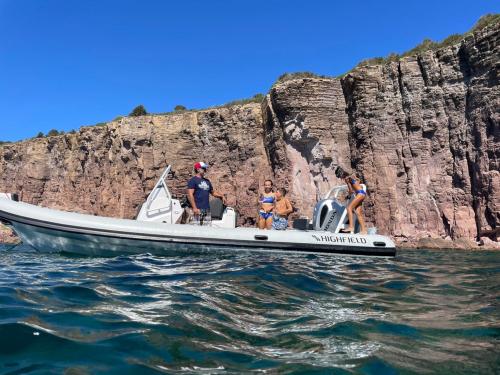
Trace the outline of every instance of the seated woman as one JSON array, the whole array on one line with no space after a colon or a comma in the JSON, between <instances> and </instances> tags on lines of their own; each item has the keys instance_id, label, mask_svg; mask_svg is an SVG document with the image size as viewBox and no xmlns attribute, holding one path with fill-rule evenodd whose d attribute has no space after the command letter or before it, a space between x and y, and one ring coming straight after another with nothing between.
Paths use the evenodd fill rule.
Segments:
<instances>
[{"instance_id":1,"label":"seated woman","mask_svg":"<svg viewBox=\"0 0 500 375\"><path fill-rule=\"evenodd\" d=\"M343 177L347 185L349 195L355 194L354 198L350 203L347 208L348 218L348 228L344 229L339 232L344 233L354 233L353 211L355 211L361 228L360 234L367 234L365 223L362 210L362 204L367 194L361 185L362 184L361 180L354 175L355 174L349 175L347 172L343 171Z\"/></svg>"},{"instance_id":2,"label":"seated woman","mask_svg":"<svg viewBox=\"0 0 500 375\"><path fill-rule=\"evenodd\" d=\"M285 197L286 193L286 189L280 187L276 192L276 200L272 225L272 228L276 230L286 230L288 226L288 216L293 212L293 208L289 200Z\"/></svg>"},{"instance_id":3,"label":"seated woman","mask_svg":"<svg viewBox=\"0 0 500 375\"><path fill-rule=\"evenodd\" d=\"M275 194L272 190L273 188L273 184L271 180L265 180L264 185L264 193L260 195L259 202L259 208L258 225L259 229L271 229L272 225L273 217L273 212L275 205Z\"/></svg>"}]
</instances>

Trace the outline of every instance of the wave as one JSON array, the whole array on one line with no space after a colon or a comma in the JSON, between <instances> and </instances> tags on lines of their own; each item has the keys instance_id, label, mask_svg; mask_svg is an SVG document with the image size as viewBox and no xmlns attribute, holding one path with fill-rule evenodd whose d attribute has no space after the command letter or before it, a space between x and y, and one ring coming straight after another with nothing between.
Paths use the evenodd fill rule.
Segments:
<instances>
[{"instance_id":1,"label":"wave","mask_svg":"<svg viewBox=\"0 0 500 375\"><path fill-rule=\"evenodd\" d=\"M144 255L112 258L84 258L39 254L21 250L2 252L0 260L0 373L61 373L65 371L109 373L137 372L232 373L267 371L275 373L325 372L329 373L468 372L496 373L499 311L495 307L500 298L497 288L499 254L483 253L404 252L394 260L353 257L329 257L294 255L262 255L158 257Z\"/></svg>"}]
</instances>

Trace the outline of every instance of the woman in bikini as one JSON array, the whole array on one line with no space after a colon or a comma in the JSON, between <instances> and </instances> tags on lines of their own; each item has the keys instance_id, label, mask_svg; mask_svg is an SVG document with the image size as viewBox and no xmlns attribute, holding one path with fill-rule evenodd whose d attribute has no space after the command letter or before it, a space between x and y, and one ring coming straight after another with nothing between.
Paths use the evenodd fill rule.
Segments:
<instances>
[{"instance_id":1,"label":"woman in bikini","mask_svg":"<svg viewBox=\"0 0 500 375\"><path fill-rule=\"evenodd\" d=\"M356 194L354 198L350 203L347 208L348 218L348 228L347 228L339 232L346 233L354 233L353 211L355 211L361 228L360 234L367 234L364 218L362 210L362 204L366 196L366 192L361 185L361 180L354 175L350 175L345 172L343 177L348 187L348 195Z\"/></svg>"},{"instance_id":2,"label":"woman in bikini","mask_svg":"<svg viewBox=\"0 0 500 375\"><path fill-rule=\"evenodd\" d=\"M272 229L273 212L275 205L276 196L272 190L273 188L273 184L271 180L265 180L264 185L264 191L261 195L259 199L259 203L258 224L259 229Z\"/></svg>"}]
</instances>

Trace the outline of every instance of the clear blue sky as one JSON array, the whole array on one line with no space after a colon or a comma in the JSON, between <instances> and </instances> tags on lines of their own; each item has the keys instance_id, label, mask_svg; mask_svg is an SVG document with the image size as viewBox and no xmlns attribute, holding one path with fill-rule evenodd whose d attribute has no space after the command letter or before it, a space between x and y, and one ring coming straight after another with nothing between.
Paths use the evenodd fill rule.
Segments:
<instances>
[{"instance_id":1,"label":"clear blue sky","mask_svg":"<svg viewBox=\"0 0 500 375\"><path fill-rule=\"evenodd\" d=\"M362 59L410 49L427 37L440 40L453 33L462 33L468 30L482 14L500 12L500 2L491 0L417 1L331 1L259 0L249 1L185 0L176 2L155 0L0 0L0 140L12 141L34 136L40 131L46 133L53 128L66 131L108 120L129 113L137 104L143 104L149 112L168 112L178 103L193 108L203 108L266 92L279 75L285 72L310 71L324 75L338 75L350 69Z\"/></svg>"}]
</instances>

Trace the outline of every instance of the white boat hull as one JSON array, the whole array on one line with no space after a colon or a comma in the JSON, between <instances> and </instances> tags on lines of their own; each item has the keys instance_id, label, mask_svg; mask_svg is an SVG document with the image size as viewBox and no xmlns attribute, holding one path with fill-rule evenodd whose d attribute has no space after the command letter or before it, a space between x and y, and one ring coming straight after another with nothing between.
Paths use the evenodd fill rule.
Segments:
<instances>
[{"instance_id":1,"label":"white boat hull","mask_svg":"<svg viewBox=\"0 0 500 375\"><path fill-rule=\"evenodd\" d=\"M175 224L169 224L142 222L132 220L109 218L59 211L0 198L0 220L13 228L23 242L42 252L66 252L92 256L112 256L126 254L148 253L162 255L178 254L198 252L236 251L281 251L317 254L344 254L394 256L396 252L394 243L388 237L377 235L335 234L330 232L289 230L285 231L265 231L252 228L243 228L227 229Z\"/></svg>"}]
</instances>

